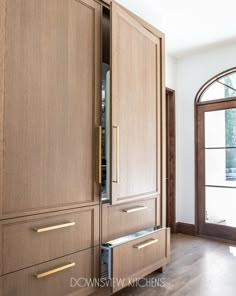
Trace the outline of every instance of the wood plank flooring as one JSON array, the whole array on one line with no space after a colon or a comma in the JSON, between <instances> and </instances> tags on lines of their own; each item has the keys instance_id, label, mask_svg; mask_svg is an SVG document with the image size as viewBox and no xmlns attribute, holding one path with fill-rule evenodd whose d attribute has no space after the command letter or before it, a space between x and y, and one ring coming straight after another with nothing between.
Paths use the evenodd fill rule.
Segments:
<instances>
[{"instance_id":1,"label":"wood plank flooring","mask_svg":"<svg viewBox=\"0 0 236 296\"><path fill-rule=\"evenodd\" d=\"M166 272L161 274L156 272L149 276L147 280L142 280L140 283L141 287L129 287L115 294L121 296L197 296L236 296L236 245L232 245L228 243L220 242L204 238L196 237L180 234L174 234L171 240L171 263L166 267Z\"/></svg>"}]
</instances>

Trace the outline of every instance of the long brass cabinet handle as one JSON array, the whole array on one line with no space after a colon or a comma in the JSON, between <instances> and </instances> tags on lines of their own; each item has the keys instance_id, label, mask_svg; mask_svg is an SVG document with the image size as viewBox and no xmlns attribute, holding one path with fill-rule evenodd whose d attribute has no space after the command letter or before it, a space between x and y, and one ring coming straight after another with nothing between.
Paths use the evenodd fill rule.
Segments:
<instances>
[{"instance_id":1,"label":"long brass cabinet handle","mask_svg":"<svg viewBox=\"0 0 236 296\"><path fill-rule=\"evenodd\" d=\"M145 206L140 206L135 208L129 209L124 209L123 212L128 213L130 213L140 211L147 209L147 207Z\"/></svg>"},{"instance_id":2,"label":"long brass cabinet handle","mask_svg":"<svg viewBox=\"0 0 236 296\"><path fill-rule=\"evenodd\" d=\"M34 230L35 232L40 233L54 230L68 227L73 226L77 223L73 222L69 222L67 223L61 224L50 226L43 228L35 228Z\"/></svg>"},{"instance_id":3,"label":"long brass cabinet handle","mask_svg":"<svg viewBox=\"0 0 236 296\"><path fill-rule=\"evenodd\" d=\"M45 277L46 277L53 274L64 270L67 269L74 267L77 264L74 262L67 264L56 268L42 273L36 274L33 275L38 279Z\"/></svg>"},{"instance_id":4,"label":"long brass cabinet handle","mask_svg":"<svg viewBox=\"0 0 236 296\"><path fill-rule=\"evenodd\" d=\"M120 164L120 150L119 152L120 146L120 131L119 126L113 126L113 131L115 128L116 132L116 159L115 163L116 171L116 178L114 179L113 180L114 183L119 183Z\"/></svg>"},{"instance_id":5,"label":"long brass cabinet handle","mask_svg":"<svg viewBox=\"0 0 236 296\"><path fill-rule=\"evenodd\" d=\"M149 246L158 242L160 240L156 239L152 239L145 241L145 242L134 246L134 248L138 249L139 250Z\"/></svg>"},{"instance_id":6,"label":"long brass cabinet handle","mask_svg":"<svg viewBox=\"0 0 236 296\"><path fill-rule=\"evenodd\" d=\"M97 128L98 132L98 148L97 165L98 165L97 172L97 180L98 184L101 184L102 182L102 127L100 126Z\"/></svg>"}]
</instances>

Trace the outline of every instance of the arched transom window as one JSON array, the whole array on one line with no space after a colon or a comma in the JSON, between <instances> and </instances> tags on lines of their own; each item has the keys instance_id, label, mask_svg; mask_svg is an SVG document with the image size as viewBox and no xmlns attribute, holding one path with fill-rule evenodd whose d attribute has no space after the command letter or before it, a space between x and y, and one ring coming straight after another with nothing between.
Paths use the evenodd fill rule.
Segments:
<instances>
[{"instance_id":1,"label":"arched transom window","mask_svg":"<svg viewBox=\"0 0 236 296\"><path fill-rule=\"evenodd\" d=\"M200 90L197 95L196 99L196 103L198 103L212 101L223 99L227 99L229 98L236 97L236 67L219 74L208 81Z\"/></svg>"}]
</instances>

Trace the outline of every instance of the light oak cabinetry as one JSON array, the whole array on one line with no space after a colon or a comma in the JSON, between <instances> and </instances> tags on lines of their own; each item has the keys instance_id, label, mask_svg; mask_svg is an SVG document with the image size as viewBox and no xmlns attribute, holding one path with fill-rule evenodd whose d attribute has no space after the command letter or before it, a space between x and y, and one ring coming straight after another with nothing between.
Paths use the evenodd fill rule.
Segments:
<instances>
[{"instance_id":1,"label":"light oak cabinetry","mask_svg":"<svg viewBox=\"0 0 236 296\"><path fill-rule=\"evenodd\" d=\"M117 206L113 206L107 203L103 205L102 226L102 242L104 243L111 240L145 229L161 225L160 216L160 197L155 198L143 200L139 200L134 202L116 205Z\"/></svg>"},{"instance_id":2,"label":"light oak cabinetry","mask_svg":"<svg viewBox=\"0 0 236 296\"><path fill-rule=\"evenodd\" d=\"M75 296L79 295L89 295L95 291L95 287L87 287L82 280L78 283L79 279L98 278L99 272L99 247L93 249L89 249L55 260L6 275L0 278L0 288L2 285L2 296L60 296L71 295Z\"/></svg>"},{"instance_id":3,"label":"light oak cabinetry","mask_svg":"<svg viewBox=\"0 0 236 296\"><path fill-rule=\"evenodd\" d=\"M2 254L1 259L2 274L6 274L14 271L57 258L99 245L99 206L93 207L84 207L79 209L27 217L8 220L0 222L0 227L2 238Z\"/></svg>"},{"instance_id":4,"label":"light oak cabinetry","mask_svg":"<svg viewBox=\"0 0 236 296\"><path fill-rule=\"evenodd\" d=\"M102 273L108 272L107 280L111 280L110 294L121 289L130 282L166 265L169 260L169 232L165 224L165 114L164 35L141 19L113 1L85 0L0 0L0 296L46 296L89 295L97 289L95 283ZM123 286L117 286L113 280L125 279ZM87 279L89 284L78 282L80 278ZM107 254L111 254L108 260L104 260Z\"/></svg>"},{"instance_id":5,"label":"light oak cabinetry","mask_svg":"<svg viewBox=\"0 0 236 296\"><path fill-rule=\"evenodd\" d=\"M103 8L102 40L104 45L111 44L110 52L103 50L103 71L107 71L106 76L103 72L103 88L106 92L102 103L111 107L108 111L111 117L102 115L106 124L103 126L106 140L104 146L111 154L104 157L104 162L109 173L111 180L104 182L104 198L102 206L102 275L111 281L111 293L117 292L132 282L166 265L169 261L170 230L166 228L166 205L165 188L166 184L165 135L165 115L164 46L164 35L144 21L114 1L105 1L111 4L109 8ZM110 120L110 127L107 129L107 120ZM111 143L108 147L107 142Z\"/></svg>"},{"instance_id":6,"label":"light oak cabinetry","mask_svg":"<svg viewBox=\"0 0 236 296\"><path fill-rule=\"evenodd\" d=\"M117 4L112 3L111 16L111 23L112 27L111 34L111 76L112 110L111 114L112 126L112 183L111 200L112 204L121 203L145 197L156 196L160 193L160 172L161 164L160 160L161 144L160 120L161 96L161 81L160 70L161 64L160 39L149 31Z\"/></svg>"},{"instance_id":7,"label":"light oak cabinetry","mask_svg":"<svg viewBox=\"0 0 236 296\"><path fill-rule=\"evenodd\" d=\"M71 278L99 278L99 255L100 187L95 178L97 146L95 136L96 128L100 123L100 41L101 3L91 0L0 0L0 7L0 222L0 296L62 295L88 295L95 291L94 287L81 288L77 285L71 287Z\"/></svg>"},{"instance_id":8,"label":"light oak cabinetry","mask_svg":"<svg viewBox=\"0 0 236 296\"><path fill-rule=\"evenodd\" d=\"M0 217L4 218L20 216L62 208L82 206L99 203L99 189L94 177L95 167L95 151L94 136L95 128L99 123L99 105L100 91L99 82L100 60L100 5L92 0L70 1L58 0L1 0L1 16L5 21L5 42L2 41L4 60L1 66L1 78L3 86L1 90L1 132L0 137L3 144L1 151L1 208Z\"/></svg>"},{"instance_id":9,"label":"light oak cabinetry","mask_svg":"<svg viewBox=\"0 0 236 296\"><path fill-rule=\"evenodd\" d=\"M123 287L132 282L145 276L155 270L165 265L169 260L169 235L169 229L163 229L161 230L121 245L114 247L112 254L113 274L113 278L118 279L124 279ZM113 293L122 288L118 283L120 283L114 280Z\"/></svg>"}]
</instances>

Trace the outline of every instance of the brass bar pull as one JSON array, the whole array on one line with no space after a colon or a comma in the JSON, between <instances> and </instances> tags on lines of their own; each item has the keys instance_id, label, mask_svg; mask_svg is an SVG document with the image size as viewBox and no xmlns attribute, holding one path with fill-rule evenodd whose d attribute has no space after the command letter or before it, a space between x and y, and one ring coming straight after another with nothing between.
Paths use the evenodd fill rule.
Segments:
<instances>
[{"instance_id":1,"label":"brass bar pull","mask_svg":"<svg viewBox=\"0 0 236 296\"><path fill-rule=\"evenodd\" d=\"M119 183L119 176L120 166L119 168L120 162L120 150L119 152L120 144L120 133L119 126L113 126L113 129L116 129L116 179L112 181L115 183Z\"/></svg>"},{"instance_id":2,"label":"brass bar pull","mask_svg":"<svg viewBox=\"0 0 236 296\"><path fill-rule=\"evenodd\" d=\"M156 239L151 239L145 242L134 246L134 248L138 249L139 250L151 245L158 242L160 240Z\"/></svg>"},{"instance_id":3,"label":"brass bar pull","mask_svg":"<svg viewBox=\"0 0 236 296\"><path fill-rule=\"evenodd\" d=\"M139 211L147 209L147 207L145 206L142 206L138 207L130 209L124 209L123 212L130 213Z\"/></svg>"},{"instance_id":4,"label":"brass bar pull","mask_svg":"<svg viewBox=\"0 0 236 296\"><path fill-rule=\"evenodd\" d=\"M34 276L38 279L45 277L46 277L53 274L64 270L67 269L74 267L77 264L74 262L67 264L63 266L50 270L39 274L34 274Z\"/></svg>"},{"instance_id":5,"label":"brass bar pull","mask_svg":"<svg viewBox=\"0 0 236 296\"><path fill-rule=\"evenodd\" d=\"M69 222L67 223L56 225L50 226L43 228L35 228L34 231L37 231L35 232L40 233L54 230L62 228L71 227L69 226L73 226L77 223L73 222Z\"/></svg>"},{"instance_id":6,"label":"brass bar pull","mask_svg":"<svg viewBox=\"0 0 236 296\"><path fill-rule=\"evenodd\" d=\"M98 149L97 164L98 168L97 169L97 180L98 184L101 184L102 182L102 127L100 126L97 128L98 132Z\"/></svg>"}]
</instances>

